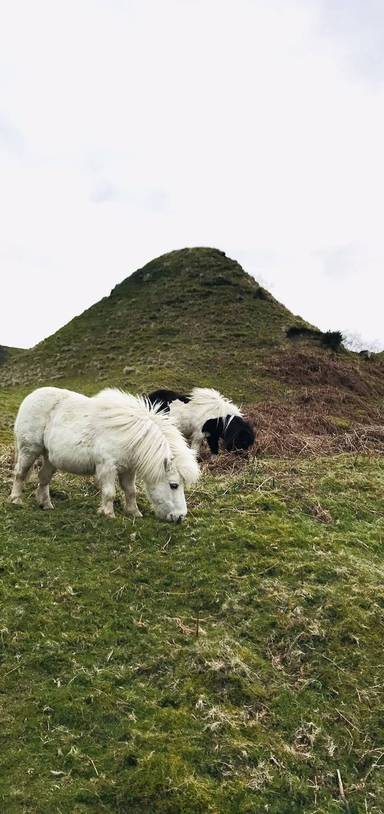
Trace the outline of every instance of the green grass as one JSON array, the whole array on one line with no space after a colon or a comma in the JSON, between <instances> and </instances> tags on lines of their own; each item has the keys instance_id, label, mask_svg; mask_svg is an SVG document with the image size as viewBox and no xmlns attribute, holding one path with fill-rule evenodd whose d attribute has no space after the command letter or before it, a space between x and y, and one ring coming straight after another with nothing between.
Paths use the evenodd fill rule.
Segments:
<instances>
[{"instance_id":1,"label":"green grass","mask_svg":"<svg viewBox=\"0 0 384 814\"><path fill-rule=\"evenodd\" d=\"M4 458L0 510L1 544L1 644L0 809L8 812L59 812L206 813L269 812L273 814L383 811L384 787L383 769L384 677L382 645L384 626L384 572L382 559L384 470L382 460L344 456L310 461L252 461L237 475L206 475L189 497L189 516L181 528L157 521L142 496L145 518L135 523L119 514L114 522L96 515L98 497L92 481L58 475L52 488L55 512L42 512L34 502L31 482L23 509L6 504L10 471ZM346 801L341 800L336 771L340 770Z\"/></svg>"}]
</instances>

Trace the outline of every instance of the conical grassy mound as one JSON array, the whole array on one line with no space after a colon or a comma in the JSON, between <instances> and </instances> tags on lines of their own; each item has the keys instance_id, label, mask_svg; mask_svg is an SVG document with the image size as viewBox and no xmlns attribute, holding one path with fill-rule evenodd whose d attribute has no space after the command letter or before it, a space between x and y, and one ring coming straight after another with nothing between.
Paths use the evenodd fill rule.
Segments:
<instances>
[{"instance_id":1,"label":"conical grassy mound","mask_svg":"<svg viewBox=\"0 0 384 814\"><path fill-rule=\"evenodd\" d=\"M266 291L236 263L219 250L207 248L195 248L171 252L150 262L114 288L109 296L103 299L31 350L23 352L19 359L3 367L0 374L0 382L9 386L78 379L91 382L114 381L129 387L146 387L163 382L189 387L193 381L203 385L212 383L212 376L217 384L230 391L247 390L245 382L258 374L259 362L271 348L282 346L286 341L286 328L299 321Z\"/></svg>"}]
</instances>

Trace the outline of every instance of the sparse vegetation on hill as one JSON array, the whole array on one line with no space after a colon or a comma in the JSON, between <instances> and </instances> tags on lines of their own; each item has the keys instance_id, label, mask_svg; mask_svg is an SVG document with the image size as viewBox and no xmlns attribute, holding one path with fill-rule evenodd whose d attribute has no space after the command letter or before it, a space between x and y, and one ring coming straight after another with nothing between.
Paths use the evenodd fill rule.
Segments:
<instances>
[{"instance_id":1,"label":"sparse vegetation on hill","mask_svg":"<svg viewBox=\"0 0 384 814\"><path fill-rule=\"evenodd\" d=\"M383 429L384 361L378 353L371 364L344 350L334 353L308 334L315 329L303 321L304 334L291 341L286 330L301 322L221 252L212 249L188 249L160 257L122 282L107 297L32 350L17 353L0 365L0 592L0 810L10 814L239 814L361 814L384 814L382 725L384 596L383 587ZM93 393L105 385L118 385L136 392L162 385L186 389L195 384L215 386L245 406L256 427L257 443L250 455L203 456L204 477L189 495L189 514L184 525L171 528L155 519L142 492L138 500L145 516L136 522L117 511L116 522L95 515L98 494L93 480L57 475L51 485L55 512L41 512L33 498L33 475L23 509L7 504L13 459L12 424L21 398L34 387L49 383Z\"/></svg>"},{"instance_id":2,"label":"sparse vegetation on hill","mask_svg":"<svg viewBox=\"0 0 384 814\"><path fill-rule=\"evenodd\" d=\"M304 325L294 325L287 329L287 337L291 339L301 337L305 337L319 341L324 346L336 351L341 349L343 340L343 334L339 331L328 331L324 332L317 329L309 328Z\"/></svg>"},{"instance_id":3,"label":"sparse vegetation on hill","mask_svg":"<svg viewBox=\"0 0 384 814\"><path fill-rule=\"evenodd\" d=\"M25 352L23 349L19 348L10 347L2 345L0 345L0 366L7 362L14 363L19 355Z\"/></svg>"}]
</instances>

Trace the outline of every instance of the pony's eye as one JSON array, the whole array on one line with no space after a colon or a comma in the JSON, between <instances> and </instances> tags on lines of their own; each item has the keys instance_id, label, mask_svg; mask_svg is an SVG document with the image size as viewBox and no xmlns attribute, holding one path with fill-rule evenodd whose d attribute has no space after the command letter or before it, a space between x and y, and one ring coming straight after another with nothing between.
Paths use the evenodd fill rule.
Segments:
<instances>
[{"instance_id":1,"label":"pony's eye","mask_svg":"<svg viewBox=\"0 0 384 814\"><path fill-rule=\"evenodd\" d=\"M177 483L171 482L170 484L170 488L174 490L177 489L179 484Z\"/></svg>"}]
</instances>

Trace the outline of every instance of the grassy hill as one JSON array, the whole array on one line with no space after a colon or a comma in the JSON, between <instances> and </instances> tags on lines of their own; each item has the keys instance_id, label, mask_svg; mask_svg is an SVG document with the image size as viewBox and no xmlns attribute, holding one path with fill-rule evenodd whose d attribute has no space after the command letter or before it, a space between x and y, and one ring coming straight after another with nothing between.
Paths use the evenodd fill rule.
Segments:
<instances>
[{"instance_id":1,"label":"grassy hill","mask_svg":"<svg viewBox=\"0 0 384 814\"><path fill-rule=\"evenodd\" d=\"M84 378L101 382L112 377L129 385L150 386L158 377L190 386L191 358L194 376L201 382L211 381L213 368L216 378L232 388L239 385L244 389L247 372L255 373L255 362L250 356L283 343L286 329L293 321L293 316L234 262L218 250L199 248L172 252L149 263L114 288L109 295L32 349L24 352L19 359L1 370L1 383L15 385Z\"/></svg>"},{"instance_id":2,"label":"grassy hill","mask_svg":"<svg viewBox=\"0 0 384 814\"><path fill-rule=\"evenodd\" d=\"M0 592L0 810L12 814L260 814L384 813L382 636L384 627L383 553L383 360L364 361L347 351L333 352L323 346L321 336L286 338L290 325L310 327L278 303L233 261L214 249L191 249L165 255L133 274L104 299L39 345L4 361L0 368ZM256 450L248 456L223 455L213 461L203 456L204 476L188 496L189 515L184 525L175 527L156 521L142 492L138 498L145 517L135 522L118 511L115 522L96 515L98 494L93 480L57 475L52 485L55 512L42 512L33 501L34 479L28 486L23 509L7 504L13 460L11 425L21 396L34 387L50 382L92 393L107 383L137 391L162 384L188 388L195 383L217 386L245 405L257 428Z\"/></svg>"}]
</instances>

